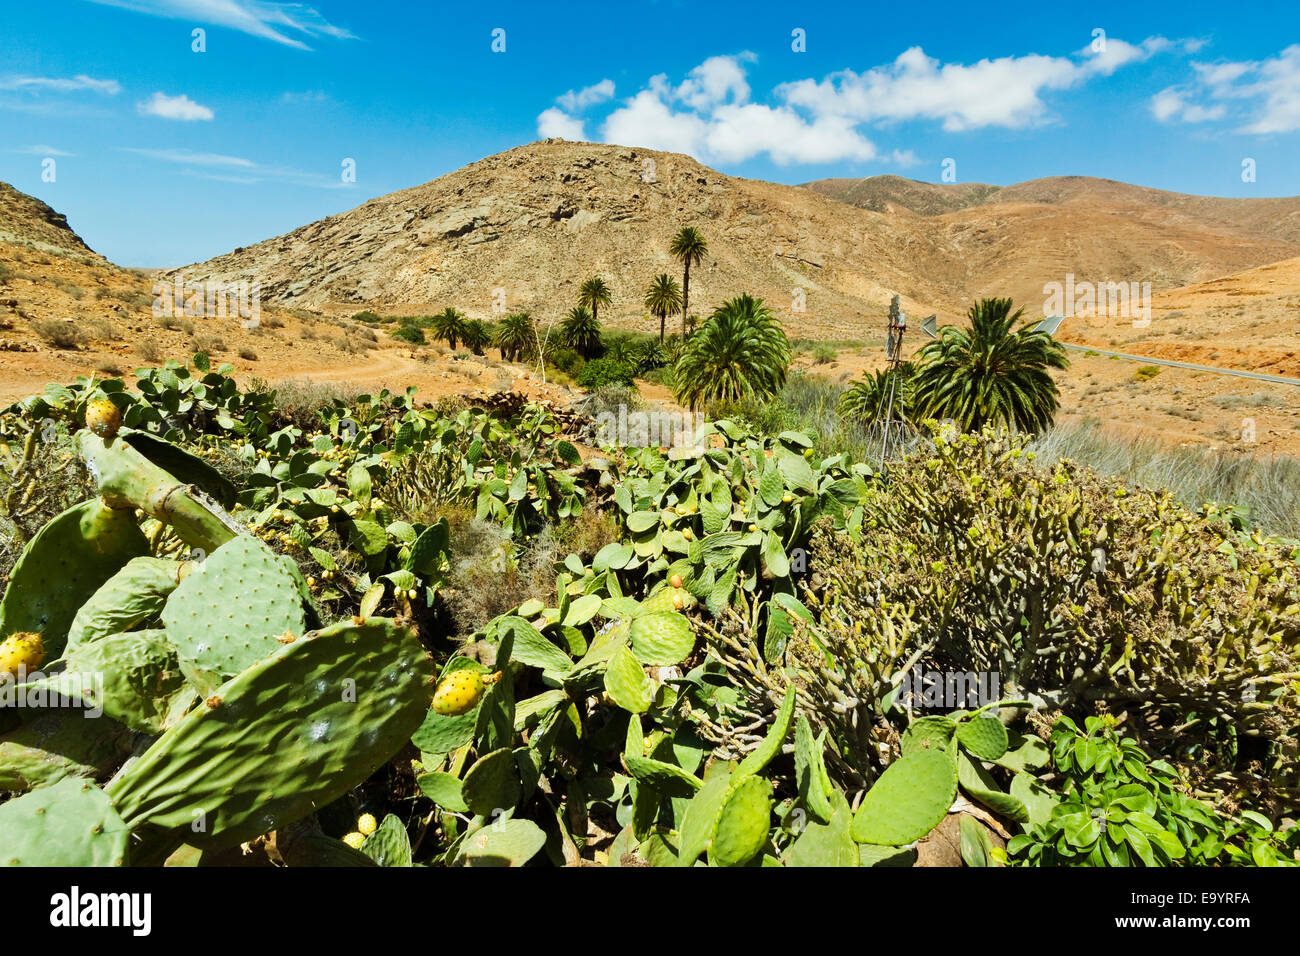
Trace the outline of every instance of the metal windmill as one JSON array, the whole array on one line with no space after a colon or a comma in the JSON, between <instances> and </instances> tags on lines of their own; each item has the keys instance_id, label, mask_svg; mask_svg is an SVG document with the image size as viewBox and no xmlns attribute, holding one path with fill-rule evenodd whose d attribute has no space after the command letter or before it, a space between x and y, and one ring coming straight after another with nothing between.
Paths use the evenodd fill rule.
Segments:
<instances>
[{"instance_id":1,"label":"metal windmill","mask_svg":"<svg viewBox=\"0 0 1300 956\"><path fill-rule=\"evenodd\" d=\"M901 310L899 295L894 295L891 300L888 322L886 345L887 366L885 384L880 393L872 430L879 436L880 446L879 462L882 470L887 460L901 456L908 429L903 401L903 395L899 387L903 336L906 331L906 315ZM923 321L922 330L934 338L936 316L932 315Z\"/></svg>"}]
</instances>

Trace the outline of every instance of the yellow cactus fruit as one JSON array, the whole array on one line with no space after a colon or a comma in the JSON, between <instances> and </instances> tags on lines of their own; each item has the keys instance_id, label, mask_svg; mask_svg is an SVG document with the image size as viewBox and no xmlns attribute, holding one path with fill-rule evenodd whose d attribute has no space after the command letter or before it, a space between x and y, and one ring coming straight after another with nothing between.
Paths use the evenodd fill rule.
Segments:
<instances>
[{"instance_id":1,"label":"yellow cactus fruit","mask_svg":"<svg viewBox=\"0 0 1300 956\"><path fill-rule=\"evenodd\" d=\"M367 813L361 815L357 821L357 831L365 836L372 834L377 828L378 824L374 815Z\"/></svg>"},{"instance_id":2,"label":"yellow cactus fruit","mask_svg":"<svg viewBox=\"0 0 1300 956\"><path fill-rule=\"evenodd\" d=\"M355 831L347 834L342 838L342 842L354 849L360 849L366 838L364 834Z\"/></svg>"},{"instance_id":3,"label":"yellow cactus fruit","mask_svg":"<svg viewBox=\"0 0 1300 956\"><path fill-rule=\"evenodd\" d=\"M86 426L96 435L105 439L111 439L117 434L121 425L122 417L121 412L113 402L106 398L97 398L87 404L85 416Z\"/></svg>"},{"instance_id":4,"label":"yellow cactus fruit","mask_svg":"<svg viewBox=\"0 0 1300 956\"><path fill-rule=\"evenodd\" d=\"M469 669L461 669L453 672L440 682L433 696L432 705L434 712L444 716L457 716L468 712L477 705L484 693L485 684L481 674Z\"/></svg>"},{"instance_id":5,"label":"yellow cactus fruit","mask_svg":"<svg viewBox=\"0 0 1300 956\"><path fill-rule=\"evenodd\" d=\"M0 672L16 676L22 671L27 674L35 671L43 661L45 651L41 635L34 632L17 632L0 644Z\"/></svg>"}]
</instances>

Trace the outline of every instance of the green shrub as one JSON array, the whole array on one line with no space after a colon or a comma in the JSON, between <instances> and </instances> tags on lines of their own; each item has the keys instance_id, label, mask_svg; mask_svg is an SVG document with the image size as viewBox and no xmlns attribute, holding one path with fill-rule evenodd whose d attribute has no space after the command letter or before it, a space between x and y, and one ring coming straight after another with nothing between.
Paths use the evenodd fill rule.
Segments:
<instances>
[{"instance_id":1,"label":"green shrub","mask_svg":"<svg viewBox=\"0 0 1300 956\"><path fill-rule=\"evenodd\" d=\"M613 385L634 386L633 370L627 366L610 359L596 359L583 364L576 378L577 384L585 389L597 389Z\"/></svg>"},{"instance_id":2,"label":"green shrub","mask_svg":"<svg viewBox=\"0 0 1300 956\"><path fill-rule=\"evenodd\" d=\"M814 565L826 589L808 599L848 625L885 607L905 610L895 639L915 645L937 669L999 673L1007 696L1036 695L1048 706L1143 713L1149 741L1162 750L1195 752L1204 786L1233 787L1239 733L1257 738L1255 757L1269 773L1295 773L1288 752L1297 715L1295 683L1285 677L1300 668L1300 580L1296 547L1246 535L1212 512L1190 513L1165 492L1133 490L1063 460L1048 470L1034 464L1021 436L948 434L933 428L931 453L915 455L895 469L866 509L861 544L845 549L841 535L823 532L813 542Z\"/></svg>"},{"instance_id":3,"label":"green shrub","mask_svg":"<svg viewBox=\"0 0 1300 956\"><path fill-rule=\"evenodd\" d=\"M423 330L417 326L404 323L390 333L391 337L416 345L422 345L426 344L426 339Z\"/></svg>"}]
</instances>

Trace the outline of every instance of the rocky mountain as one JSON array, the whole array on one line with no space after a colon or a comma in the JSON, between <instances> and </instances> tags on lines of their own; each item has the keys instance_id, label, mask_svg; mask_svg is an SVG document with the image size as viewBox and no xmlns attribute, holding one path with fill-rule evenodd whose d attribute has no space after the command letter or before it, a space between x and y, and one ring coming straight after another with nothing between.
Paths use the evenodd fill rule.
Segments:
<instances>
[{"instance_id":1,"label":"rocky mountain","mask_svg":"<svg viewBox=\"0 0 1300 956\"><path fill-rule=\"evenodd\" d=\"M422 185L389 194L292 232L181 270L187 280L259 280L264 301L342 312L422 313L452 305L481 319L523 308L543 317L558 317L572 305L582 279L600 273L613 287L615 302L601 317L619 325L651 326L640 303L648 282L660 272L681 273L668 251L670 238L682 225L696 225L710 242L709 257L692 273L692 313L702 314L738 291L754 292L779 311L795 334L856 338L874 335L890 296L898 291L911 314L959 315L979 295L1011 295L1034 311L1043 305L1043 285L1073 274L1079 281L1150 281L1155 293L1300 255L1300 200L1240 200L1185 196L1077 176L1005 186L923 184L895 177L789 186L725 176L682 154L548 139L494 155Z\"/></svg>"},{"instance_id":2,"label":"rocky mountain","mask_svg":"<svg viewBox=\"0 0 1300 956\"><path fill-rule=\"evenodd\" d=\"M65 215L57 212L45 203L16 189L8 183L0 182L0 242L36 248L62 255L68 254L97 256L70 226Z\"/></svg>"}]
</instances>

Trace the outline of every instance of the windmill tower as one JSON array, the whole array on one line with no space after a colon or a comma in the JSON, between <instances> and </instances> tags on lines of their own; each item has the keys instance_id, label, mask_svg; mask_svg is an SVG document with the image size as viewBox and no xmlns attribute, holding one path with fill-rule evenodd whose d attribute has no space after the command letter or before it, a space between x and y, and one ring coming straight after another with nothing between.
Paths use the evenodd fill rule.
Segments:
<instances>
[{"instance_id":1,"label":"windmill tower","mask_svg":"<svg viewBox=\"0 0 1300 956\"><path fill-rule=\"evenodd\" d=\"M887 360L885 387L881 391L872 430L874 439L879 441L879 466L883 471L887 461L902 456L909 429L901 386L902 340L907 328L905 313L901 312L900 295L892 296L889 313L885 348ZM932 315L923 320L921 328L931 338L936 337L936 316Z\"/></svg>"}]
</instances>

